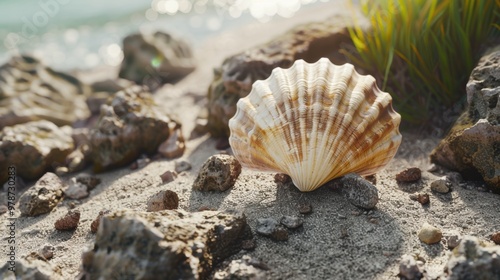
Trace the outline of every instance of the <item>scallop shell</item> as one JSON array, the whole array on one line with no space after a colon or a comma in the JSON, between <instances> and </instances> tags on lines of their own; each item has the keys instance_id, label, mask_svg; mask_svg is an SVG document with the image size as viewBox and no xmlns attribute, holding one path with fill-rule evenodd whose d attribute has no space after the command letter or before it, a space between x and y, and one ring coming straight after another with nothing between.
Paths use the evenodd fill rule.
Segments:
<instances>
[{"instance_id":1,"label":"scallop shell","mask_svg":"<svg viewBox=\"0 0 500 280\"><path fill-rule=\"evenodd\" d=\"M235 156L244 167L265 171L285 173L289 175L298 189L305 192L314 190L330 180L351 173L370 175L383 168L394 156L401 142L401 134L399 133L400 115L392 109L392 97L378 88L373 77L358 74L351 64L335 65L325 58L321 58L317 63L309 64L302 60L297 60L290 69L275 68L268 79L255 82L249 95L238 101L236 115L229 121L230 135L229 141Z\"/></svg>"}]
</instances>

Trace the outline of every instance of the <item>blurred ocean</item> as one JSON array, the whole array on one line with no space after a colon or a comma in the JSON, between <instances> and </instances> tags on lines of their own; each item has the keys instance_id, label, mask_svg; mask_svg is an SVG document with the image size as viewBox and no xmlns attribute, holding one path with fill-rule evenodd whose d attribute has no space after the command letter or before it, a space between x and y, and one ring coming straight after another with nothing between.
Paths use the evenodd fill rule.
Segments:
<instances>
[{"instance_id":1,"label":"blurred ocean","mask_svg":"<svg viewBox=\"0 0 500 280\"><path fill-rule=\"evenodd\" d=\"M49 65L59 70L80 69L88 69L102 64L117 65L122 61L121 42L126 35L139 30L161 30L183 37L195 48L209 37L221 32L254 22L267 22L279 18L294 16L299 10L321 5L331 0L135 0L131 1L113 0L0 0L0 65L5 62L15 53L32 53Z\"/></svg>"}]
</instances>

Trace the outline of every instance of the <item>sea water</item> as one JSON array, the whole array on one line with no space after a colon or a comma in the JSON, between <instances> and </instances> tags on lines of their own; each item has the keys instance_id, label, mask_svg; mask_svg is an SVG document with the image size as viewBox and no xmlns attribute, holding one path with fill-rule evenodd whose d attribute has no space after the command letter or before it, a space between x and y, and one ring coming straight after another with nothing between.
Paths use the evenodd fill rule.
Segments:
<instances>
[{"instance_id":1,"label":"sea water","mask_svg":"<svg viewBox=\"0 0 500 280\"><path fill-rule=\"evenodd\" d=\"M0 0L0 64L6 62L12 55L28 53L40 58L47 64L59 70L77 69L89 69L103 64L115 66L120 64L123 57L121 43L124 37L134 32L160 30L182 37L195 47L211 36L224 31L254 22L265 22L282 17L293 17L299 10L319 5L330 0L135 0L131 1L115 0Z\"/></svg>"}]
</instances>

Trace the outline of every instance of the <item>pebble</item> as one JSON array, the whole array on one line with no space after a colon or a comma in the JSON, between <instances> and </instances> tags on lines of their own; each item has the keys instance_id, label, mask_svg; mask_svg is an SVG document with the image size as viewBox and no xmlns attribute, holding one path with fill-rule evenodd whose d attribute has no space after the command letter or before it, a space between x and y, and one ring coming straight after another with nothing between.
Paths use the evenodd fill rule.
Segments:
<instances>
[{"instance_id":1,"label":"pebble","mask_svg":"<svg viewBox=\"0 0 500 280\"><path fill-rule=\"evenodd\" d=\"M80 212L77 210L70 210L65 216L57 220L54 224L56 230L63 231L68 231L76 229L78 225L80 218Z\"/></svg>"},{"instance_id":2,"label":"pebble","mask_svg":"<svg viewBox=\"0 0 500 280\"><path fill-rule=\"evenodd\" d=\"M39 255L48 260L52 259L54 255L54 251L55 249L52 245L48 244L45 244L43 248L39 250Z\"/></svg>"},{"instance_id":3,"label":"pebble","mask_svg":"<svg viewBox=\"0 0 500 280\"><path fill-rule=\"evenodd\" d=\"M148 200L147 205L147 211L150 212L154 212L164 210L168 210L177 209L179 205L179 198L176 192L169 190L163 190L154 195Z\"/></svg>"},{"instance_id":4,"label":"pebble","mask_svg":"<svg viewBox=\"0 0 500 280\"><path fill-rule=\"evenodd\" d=\"M92 190L98 185L101 183L101 179L97 177L90 175L84 174L82 174L76 177L76 182L86 185L88 190Z\"/></svg>"},{"instance_id":5,"label":"pebble","mask_svg":"<svg viewBox=\"0 0 500 280\"><path fill-rule=\"evenodd\" d=\"M158 152L164 157L169 159L176 158L182 156L186 148L185 143L184 136L183 138L180 124L175 124L178 126L171 128L171 132L167 140L162 143L158 148Z\"/></svg>"},{"instance_id":6,"label":"pebble","mask_svg":"<svg viewBox=\"0 0 500 280\"><path fill-rule=\"evenodd\" d=\"M274 177L274 182L279 184L286 184L292 181L290 176L286 174L282 173L276 173Z\"/></svg>"},{"instance_id":7,"label":"pebble","mask_svg":"<svg viewBox=\"0 0 500 280\"><path fill-rule=\"evenodd\" d=\"M215 191L222 192L232 188L241 172L241 165L234 156L218 154L212 156L207 159L201 168L198 175L193 184L193 189L201 191Z\"/></svg>"},{"instance_id":8,"label":"pebble","mask_svg":"<svg viewBox=\"0 0 500 280\"><path fill-rule=\"evenodd\" d=\"M373 209L379 201L377 188L368 181L353 172L342 177L331 182L331 187L336 190L340 188L341 192L346 199L352 204L357 207L365 209Z\"/></svg>"},{"instance_id":9,"label":"pebble","mask_svg":"<svg viewBox=\"0 0 500 280\"><path fill-rule=\"evenodd\" d=\"M500 245L500 231L493 233L490 237L490 238L495 244Z\"/></svg>"},{"instance_id":10,"label":"pebble","mask_svg":"<svg viewBox=\"0 0 500 280\"><path fill-rule=\"evenodd\" d=\"M175 164L175 172L180 173L184 171L192 170L191 169L192 167L190 163L186 161L176 161Z\"/></svg>"},{"instance_id":11,"label":"pebble","mask_svg":"<svg viewBox=\"0 0 500 280\"><path fill-rule=\"evenodd\" d=\"M423 275L417 262L413 256L406 254L402 256L399 266L399 276L404 279L410 280L415 279L421 279Z\"/></svg>"},{"instance_id":12,"label":"pebble","mask_svg":"<svg viewBox=\"0 0 500 280\"><path fill-rule=\"evenodd\" d=\"M100 222L103 216L111 212L108 210L103 210L105 211L100 211L98 215L95 220L91 223L91 231L92 233L96 233L99 227Z\"/></svg>"},{"instance_id":13,"label":"pebble","mask_svg":"<svg viewBox=\"0 0 500 280\"><path fill-rule=\"evenodd\" d=\"M311 214L312 212L312 207L310 203L302 203L298 205L298 210L300 214Z\"/></svg>"},{"instance_id":14,"label":"pebble","mask_svg":"<svg viewBox=\"0 0 500 280\"><path fill-rule=\"evenodd\" d=\"M442 234L441 230L427 223L424 223L421 228L418 234L418 238L423 242L427 244L432 244L440 242L441 238L442 238Z\"/></svg>"},{"instance_id":15,"label":"pebble","mask_svg":"<svg viewBox=\"0 0 500 280\"><path fill-rule=\"evenodd\" d=\"M429 203L430 202L430 198L428 194L426 193L422 194L418 193L416 194L412 194L410 195L410 199L415 200L413 201L418 201L420 204L425 205Z\"/></svg>"},{"instance_id":16,"label":"pebble","mask_svg":"<svg viewBox=\"0 0 500 280\"><path fill-rule=\"evenodd\" d=\"M446 176L436 180L431 183L431 190L435 192L445 194L449 192L450 190L451 183Z\"/></svg>"},{"instance_id":17,"label":"pebble","mask_svg":"<svg viewBox=\"0 0 500 280\"><path fill-rule=\"evenodd\" d=\"M295 216L283 216L280 221L280 223L289 229L295 229L302 226L303 224L303 219L300 218Z\"/></svg>"},{"instance_id":18,"label":"pebble","mask_svg":"<svg viewBox=\"0 0 500 280\"><path fill-rule=\"evenodd\" d=\"M412 168L408 168L402 171L396 175L396 180L399 182L413 182L417 181L421 179L421 171L419 168L415 167L410 167Z\"/></svg>"},{"instance_id":19,"label":"pebble","mask_svg":"<svg viewBox=\"0 0 500 280\"><path fill-rule=\"evenodd\" d=\"M458 235L453 235L446 238L447 242L447 245L450 250L452 250L458 246L460 242L460 239Z\"/></svg>"},{"instance_id":20,"label":"pebble","mask_svg":"<svg viewBox=\"0 0 500 280\"><path fill-rule=\"evenodd\" d=\"M288 240L288 231L283 227L279 225L277 221L271 218L267 218L263 219L262 218L257 220L258 224L256 230L257 233L264 236L269 237L274 240L279 241L284 241Z\"/></svg>"},{"instance_id":21,"label":"pebble","mask_svg":"<svg viewBox=\"0 0 500 280\"><path fill-rule=\"evenodd\" d=\"M177 172L169 170L160 175L161 180L162 178L162 183L166 184L167 183L174 181L178 176Z\"/></svg>"}]
</instances>

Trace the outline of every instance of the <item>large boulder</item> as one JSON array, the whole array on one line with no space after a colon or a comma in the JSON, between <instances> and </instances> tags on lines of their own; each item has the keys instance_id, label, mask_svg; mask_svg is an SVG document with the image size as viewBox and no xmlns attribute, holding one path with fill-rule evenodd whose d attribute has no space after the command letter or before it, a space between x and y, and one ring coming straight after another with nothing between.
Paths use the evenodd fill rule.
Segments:
<instances>
[{"instance_id":1,"label":"large boulder","mask_svg":"<svg viewBox=\"0 0 500 280\"><path fill-rule=\"evenodd\" d=\"M7 170L8 166L12 166L16 167L16 175L29 180L37 179L54 166L64 164L67 155L71 153L74 147L73 140L71 136L71 128L66 126L61 128L50 122L45 120L41 120L4 128L0 133L0 170ZM2 184L7 180L8 172L0 172L0 184Z\"/></svg>"},{"instance_id":2,"label":"large boulder","mask_svg":"<svg viewBox=\"0 0 500 280\"><path fill-rule=\"evenodd\" d=\"M465 179L483 179L489 187L500 193L500 101L500 46L489 51L481 59L476 67L472 72L467 87L467 95L468 107L458 120L447 136L441 141L431 155L431 161L462 173Z\"/></svg>"},{"instance_id":3,"label":"large boulder","mask_svg":"<svg viewBox=\"0 0 500 280\"><path fill-rule=\"evenodd\" d=\"M242 212L233 214L216 211L208 211L189 213L182 210L165 210L157 212L134 212L130 210L121 210L103 217L100 223L95 239L95 244L93 249L83 254L83 279L206 279L214 267L226 258L240 250L242 241L251 238L251 231Z\"/></svg>"},{"instance_id":4,"label":"large boulder","mask_svg":"<svg viewBox=\"0 0 500 280\"><path fill-rule=\"evenodd\" d=\"M39 120L48 120L60 126L65 125L70 125L80 120L85 120L91 115L86 103L86 98L90 93L90 87L84 84L71 75L55 71L43 64L35 58L28 56L16 56L0 67L0 129L7 126Z\"/></svg>"},{"instance_id":5,"label":"large boulder","mask_svg":"<svg viewBox=\"0 0 500 280\"><path fill-rule=\"evenodd\" d=\"M142 85L146 85L153 89L164 83L173 83L190 73L195 69L193 56L191 49L187 43L166 33L160 32L156 32L152 34L144 33L132 34L126 37L123 41L123 49L124 57L119 74L119 77L130 80Z\"/></svg>"},{"instance_id":6,"label":"large boulder","mask_svg":"<svg viewBox=\"0 0 500 280\"><path fill-rule=\"evenodd\" d=\"M90 136L91 156L94 163L94 171L99 172L115 167L122 166L131 162L137 158L141 153L151 154L156 152L159 145L167 139L171 133L171 129L180 126L161 111L154 101L151 94L147 89L140 86L133 86L117 93L110 103L101 107L101 114L95 128L91 130Z\"/></svg>"},{"instance_id":7,"label":"large boulder","mask_svg":"<svg viewBox=\"0 0 500 280\"><path fill-rule=\"evenodd\" d=\"M268 78L275 67L289 68L299 58L311 63L315 62L322 57L327 57L335 64L343 64L347 62L345 56L339 52L346 45L352 45L348 30L352 20L337 16L325 21L301 25L267 43L228 58L223 62L222 66L214 71L214 79L208 90L208 130L214 136L229 136L228 120L236 113L236 104L239 99L248 95L254 81Z\"/></svg>"}]
</instances>

